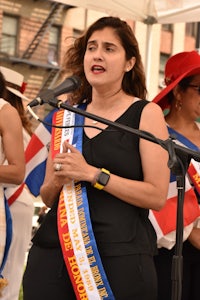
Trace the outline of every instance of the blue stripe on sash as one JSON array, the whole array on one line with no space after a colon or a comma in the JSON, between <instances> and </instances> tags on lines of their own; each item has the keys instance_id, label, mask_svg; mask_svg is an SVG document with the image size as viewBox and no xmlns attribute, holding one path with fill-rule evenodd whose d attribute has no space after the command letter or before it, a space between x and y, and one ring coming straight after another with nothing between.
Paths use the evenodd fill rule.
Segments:
<instances>
[{"instance_id":1,"label":"blue stripe on sash","mask_svg":"<svg viewBox=\"0 0 200 300\"><path fill-rule=\"evenodd\" d=\"M12 238L12 219L9 207L5 195L4 196L5 207L6 223L6 242L4 254L2 262L0 268L0 277L2 277L2 272L5 265L9 250Z\"/></svg>"},{"instance_id":2,"label":"blue stripe on sash","mask_svg":"<svg viewBox=\"0 0 200 300\"><path fill-rule=\"evenodd\" d=\"M168 130L169 134L174 136L174 137L188 148L193 149L191 150L199 151L199 148L185 137L181 134L176 131L170 127L168 127Z\"/></svg>"}]
</instances>

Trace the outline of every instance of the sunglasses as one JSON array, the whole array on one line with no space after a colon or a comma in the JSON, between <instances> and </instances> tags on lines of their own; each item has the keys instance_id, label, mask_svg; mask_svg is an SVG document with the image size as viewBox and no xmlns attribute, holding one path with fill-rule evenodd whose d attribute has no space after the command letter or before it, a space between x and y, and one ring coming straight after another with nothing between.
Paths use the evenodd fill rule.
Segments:
<instances>
[{"instance_id":1,"label":"sunglasses","mask_svg":"<svg viewBox=\"0 0 200 300\"><path fill-rule=\"evenodd\" d=\"M191 87L195 89L198 93L200 96L200 85L190 84L189 83L188 87Z\"/></svg>"}]
</instances>

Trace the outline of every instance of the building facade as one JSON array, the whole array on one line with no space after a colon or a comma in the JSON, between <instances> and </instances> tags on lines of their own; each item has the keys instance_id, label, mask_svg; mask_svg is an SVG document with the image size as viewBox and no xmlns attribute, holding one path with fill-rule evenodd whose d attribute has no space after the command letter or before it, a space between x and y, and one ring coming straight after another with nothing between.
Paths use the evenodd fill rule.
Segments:
<instances>
[{"instance_id":1,"label":"building facade","mask_svg":"<svg viewBox=\"0 0 200 300\"><path fill-rule=\"evenodd\" d=\"M25 94L30 100L34 99L42 89L51 88L61 80L59 71L62 64L63 55L69 44L89 26L94 21L105 14L98 12L81 8L77 8L51 1L43 0L0 0L0 64L13 69L23 74L27 83ZM157 93L162 86L163 68L166 60L170 55L183 51L193 50L199 48L197 43L198 37L198 24L192 24L180 23L171 25L163 26L159 24L154 24L151 29L151 41L149 38L147 25L133 20L126 20L132 28L138 40L147 77L148 99L151 100ZM45 109L40 106L37 110L39 115L43 115Z\"/></svg>"}]
</instances>

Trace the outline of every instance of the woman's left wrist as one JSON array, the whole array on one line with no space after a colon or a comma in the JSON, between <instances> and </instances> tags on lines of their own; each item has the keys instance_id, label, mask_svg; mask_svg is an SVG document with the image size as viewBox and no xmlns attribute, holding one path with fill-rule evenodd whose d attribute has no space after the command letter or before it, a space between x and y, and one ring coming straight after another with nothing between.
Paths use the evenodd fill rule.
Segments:
<instances>
[{"instance_id":1,"label":"woman's left wrist","mask_svg":"<svg viewBox=\"0 0 200 300\"><path fill-rule=\"evenodd\" d=\"M98 169L98 171L95 176L92 182L91 183L92 186L100 190L104 189L104 188L107 184L110 178L110 171L104 168L100 168L102 169Z\"/></svg>"}]
</instances>

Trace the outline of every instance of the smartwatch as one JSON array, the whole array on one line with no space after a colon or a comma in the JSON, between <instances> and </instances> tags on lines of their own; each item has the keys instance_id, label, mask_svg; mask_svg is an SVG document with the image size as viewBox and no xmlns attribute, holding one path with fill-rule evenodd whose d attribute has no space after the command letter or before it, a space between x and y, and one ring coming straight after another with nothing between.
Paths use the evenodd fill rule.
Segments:
<instances>
[{"instance_id":1,"label":"smartwatch","mask_svg":"<svg viewBox=\"0 0 200 300\"><path fill-rule=\"evenodd\" d=\"M103 168L101 170L100 168L100 173L98 173L98 174L94 183L93 182L93 187L98 188L96 189L102 190L107 184L110 178L110 172L107 170Z\"/></svg>"}]
</instances>

